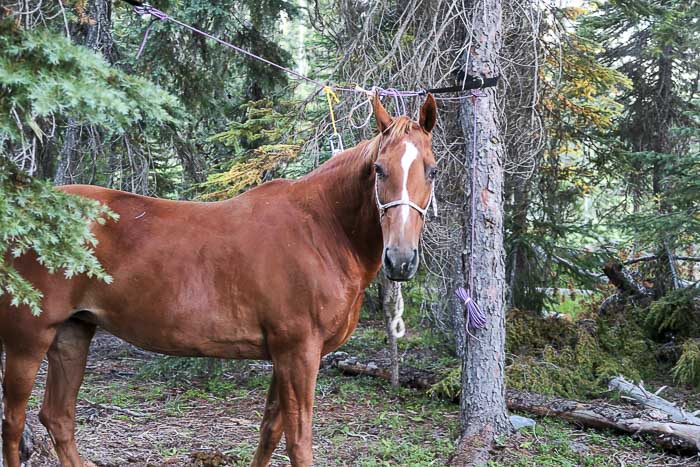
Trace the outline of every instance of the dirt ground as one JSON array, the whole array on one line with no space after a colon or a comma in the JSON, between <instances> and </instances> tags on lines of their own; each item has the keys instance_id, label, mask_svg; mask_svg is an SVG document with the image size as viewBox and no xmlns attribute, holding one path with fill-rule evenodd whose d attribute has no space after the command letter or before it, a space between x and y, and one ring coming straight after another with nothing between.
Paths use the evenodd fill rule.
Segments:
<instances>
[{"instance_id":1,"label":"dirt ground","mask_svg":"<svg viewBox=\"0 0 700 467\"><path fill-rule=\"evenodd\" d=\"M104 333L98 333L92 345L85 381L77 406L77 437L81 455L97 466L152 466L171 465L186 466L248 465L256 445L271 366L264 362L238 362L224 367L221 374L214 378L192 377L167 363L174 361L140 350ZM340 465L365 466L405 465L410 466L444 465L453 450L458 431L458 404L430 399L423 393L405 389L394 391L383 381L362 377L346 377L330 369L321 371L317 387L314 429L314 450L315 466ZM653 449L642 440L631 437L585 430L551 419L539 419L535 428L504 439L493 453L492 466L609 466L700 465L697 458L672 456ZM30 404L29 421L39 441L37 451L28 466L57 466L48 437L37 419L46 369L42 368ZM346 346L352 352L366 349L381 361L383 343L375 329L361 328ZM273 459L273 466L289 465L282 442ZM369 342L375 342L375 349L369 349Z\"/></svg>"}]
</instances>

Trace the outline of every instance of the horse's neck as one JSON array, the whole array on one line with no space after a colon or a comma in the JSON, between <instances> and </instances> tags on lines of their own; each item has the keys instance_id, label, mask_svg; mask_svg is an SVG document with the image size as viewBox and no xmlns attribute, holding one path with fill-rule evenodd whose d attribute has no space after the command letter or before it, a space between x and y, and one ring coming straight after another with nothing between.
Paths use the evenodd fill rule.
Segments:
<instances>
[{"instance_id":1,"label":"horse's neck","mask_svg":"<svg viewBox=\"0 0 700 467\"><path fill-rule=\"evenodd\" d=\"M372 159L367 153L369 143L362 144L336 156L306 178L307 190L315 190L318 197L312 197L321 201L317 207L319 215L331 216L331 223L340 227L347 238L355 254L369 273L374 274L379 268L381 260L382 236L379 215L374 197L374 180L371 175Z\"/></svg>"}]
</instances>

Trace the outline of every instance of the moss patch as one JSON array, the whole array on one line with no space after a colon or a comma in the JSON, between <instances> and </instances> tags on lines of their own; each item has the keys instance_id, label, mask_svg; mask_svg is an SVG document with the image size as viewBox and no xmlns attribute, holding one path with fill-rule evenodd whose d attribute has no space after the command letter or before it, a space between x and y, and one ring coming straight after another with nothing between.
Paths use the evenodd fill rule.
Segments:
<instances>
[{"instance_id":1,"label":"moss patch","mask_svg":"<svg viewBox=\"0 0 700 467\"><path fill-rule=\"evenodd\" d=\"M659 370L653 341L646 336L640 319L632 314L617 314L593 317L585 316L576 322L566 319L544 318L525 311L513 310L507 315L506 336L507 365L506 374L508 387L541 393L581 399L598 397L607 390L607 384L610 378L621 374L636 380L650 378ZM458 397L460 390L460 367L446 372L443 379L432 388L431 394L451 398Z\"/></svg>"}]
</instances>

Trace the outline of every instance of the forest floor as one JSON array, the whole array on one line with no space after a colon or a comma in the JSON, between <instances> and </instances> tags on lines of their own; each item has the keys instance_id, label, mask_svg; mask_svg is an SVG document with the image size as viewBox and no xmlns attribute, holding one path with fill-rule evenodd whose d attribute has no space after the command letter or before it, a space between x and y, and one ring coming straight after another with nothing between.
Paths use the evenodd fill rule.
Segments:
<instances>
[{"instance_id":1,"label":"forest floor","mask_svg":"<svg viewBox=\"0 0 700 467\"><path fill-rule=\"evenodd\" d=\"M79 397L77 412L77 437L81 454L97 466L226 465L248 465L255 449L271 367L266 362L233 362L218 366L220 375L204 378L202 370L189 372L172 363L180 361L142 351L104 333L99 333L93 341L84 385ZM382 466L387 465L417 466L444 465L453 450L458 431L459 404L432 399L422 392L406 389L394 390L384 381L366 377L347 377L332 369L323 369L318 380L314 426L314 465ZM537 419L537 425L504 439L493 453L491 466L611 466L698 465L698 459L668 455L633 437L582 429L554 419ZM449 363L450 357L434 354L435 337L408 335L402 345L405 363L436 368ZM38 421L37 415L43 391L45 372L43 367L30 403L29 420L39 440L39 448L28 465L35 466L57 465L45 431ZM371 357L378 362L386 357L380 326L361 326L343 350L355 356ZM273 457L273 466L288 465L283 441Z\"/></svg>"}]
</instances>

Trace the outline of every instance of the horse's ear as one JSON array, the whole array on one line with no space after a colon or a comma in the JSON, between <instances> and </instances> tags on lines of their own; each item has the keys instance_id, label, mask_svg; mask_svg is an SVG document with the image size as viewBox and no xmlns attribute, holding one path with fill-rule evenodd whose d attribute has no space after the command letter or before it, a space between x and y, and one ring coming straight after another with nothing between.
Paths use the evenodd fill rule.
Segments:
<instances>
[{"instance_id":1,"label":"horse's ear","mask_svg":"<svg viewBox=\"0 0 700 467\"><path fill-rule=\"evenodd\" d=\"M436 102L434 98L431 93L427 93L427 97L425 102L421 108L419 122L420 126L427 132L430 133L434 127L437 119L437 109Z\"/></svg>"},{"instance_id":2,"label":"horse's ear","mask_svg":"<svg viewBox=\"0 0 700 467\"><path fill-rule=\"evenodd\" d=\"M373 109L379 131L382 134L386 129L390 127L393 122L392 118L388 113L383 106L379 97L379 92L376 92L373 99Z\"/></svg>"}]
</instances>

